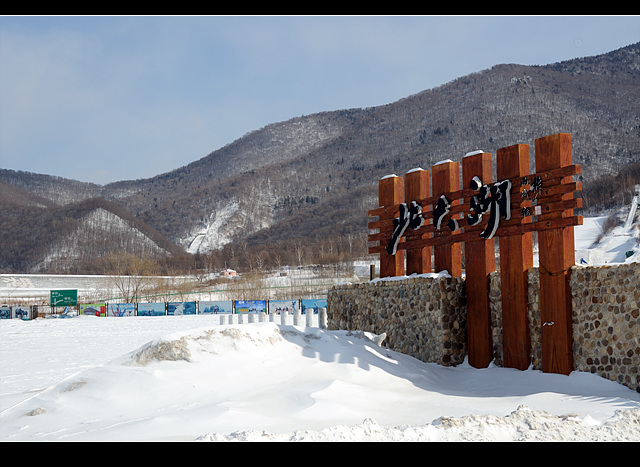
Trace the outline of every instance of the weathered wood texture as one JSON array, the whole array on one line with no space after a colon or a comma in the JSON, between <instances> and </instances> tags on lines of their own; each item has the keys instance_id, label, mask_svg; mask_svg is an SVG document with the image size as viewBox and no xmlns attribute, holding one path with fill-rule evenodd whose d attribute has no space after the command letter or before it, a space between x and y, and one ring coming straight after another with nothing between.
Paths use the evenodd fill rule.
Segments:
<instances>
[{"instance_id":1,"label":"weathered wood texture","mask_svg":"<svg viewBox=\"0 0 640 467\"><path fill-rule=\"evenodd\" d=\"M502 295L502 316L503 356L504 366L524 370L529 367L531 360L531 351L527 310L527 299L528 287L527 272L533 265L533 243L531 231L520 234L499 236L501 289ZM521 178L529 174L529 145L520 144L497 150L497 179L504 179L516 177ZM531 223L531 219L521 219L521 222Z\"/></svg>"},{"instance_id":2,"label":"weathered wood texture","mask_svg":"<svg viewBox=\"0 0 640 467\"><path fill-rule=\"evenodd\" d=\"M488 366L493 359L493 351L491 331L491 316L489 300L489 274L495 270L495 248L494 239L484 239L478 235L464 244L466 279L466 294L472 299L467 301L467 326L468 354L469 364L475 367L484 368ZM478 177L485 185L492 182L492 164L491 153L477 153L463 158L462 163L462 183L464 187L470 187L473 178ZM475 229L478 233L482 230L475 226L468 229Z\"/></svg>"},{"instance_id":3,"label":"weathered wood texture","mask_svg":"<svg viewBox=\"0 0 640 467\"><path fill-rule=\"evenodd\" d=\"M403 202L403 181L402 177L394 176L390 176L379 180L379 205L382 207L391 206L395 206ZM404 251L398 251L395 255L391 255L382 250L380 253L380 277L391 277L404 275L405 270L404 261ZM398 210L395 207L390 209Z\"/></svg>"},{"instance_id":4,"label":"weathered wood texture","mask_svg":"<svg viewBox=\"0 0 640 467\"><path fill-rule=\"evenodd\" d=\"M429 171L421 169L415 169L405 174L404 179L405 202L418 201L430 195L430 188ZM431 247L427 246L416 249L406 250L406 273L407 275L431 272ZM408 242L414 238L409 231L407 235Z\"/></svg>"},{"instance_id":5,"label":"weathered wood texture","mask_svg":"<svg viewBox=\"0 0 640 467\"><path fill-rule=\"evenodd\" d=\"M575 262L574 230L572 225L538 232L540 279L540 297L542 332L542 353L543 371L568 375L573 369L571 298L569 282L569 271ZM571 134L556 134L535 140L535 157L536 171L545 171L568 166L572 163ZM552 221L573 217L572 208L541 215L545 220ZM562 195L562 200L572 201L572 193ZM568 176L563 182L571 183Z\"/></svg>"}]
</instances>

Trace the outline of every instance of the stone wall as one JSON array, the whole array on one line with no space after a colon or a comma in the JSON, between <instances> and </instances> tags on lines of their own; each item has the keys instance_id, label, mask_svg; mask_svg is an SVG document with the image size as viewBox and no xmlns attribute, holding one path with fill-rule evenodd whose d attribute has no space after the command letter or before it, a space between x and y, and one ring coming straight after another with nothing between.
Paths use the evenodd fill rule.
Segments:
<instances>
[{"instance_id":1,"label":"stone wall","mask_svg":"<svg viewBox=\"0 0 640 467\"><path fill-rule=\"evenodd\" d=\"M412 356L426 362L432 362L447 366L460 364L466 356L466 308L464 279L427 275L423 275L336 286L328 292L328 328L369 331L377 334L386 333L385 345L389 348ZM570 275L573 313L574 355L574 370L594 373L638 391L640 384L640 262L601 267L572 267ZM528 274L528 308L532 369L542 369L538 269L532 268ZM490 274L490 299L495 365L502 365L502 336L501 329L502 311L499 271Z\"/></svg>"},{"instance_id":2,"label":"stone wall","mask_svg":"<svg viewBox=\"0 0 640 467\"><path fill-rule=\"evenodd\" d=\"M542 370L541 322L539 304L539 273L538 268L533 268L528 271L528 310L529 332L531 348L531 362L532 368ZM489 298L491 314L491 320L492 336L494 351L494 363L499 366L503 366L502 335L502 324L501 279L499 270L490 274Z\"/></svg>"},{"instance_id":3,"label":"stone wall","mask_svg":"<svg viewBox=\"0 0 640 467\"><path fill-rule=\"evenodd\" d=\"M330 289L327 300L327 325L329 329L356 330L371 332L378 334L386 333L385 344L388 348L413 356L425 362L432 362L447 366L462 363L466 355L466 310L464 302L464 279L458 278L422 275L403 279L375 280L370 282L335 286Z\"/></svg>"},{"instance_id":4,"label":"stone wall","mask_svg":"<svg viewBox=\"0 0 640 467\"><path fill-rule=\"evenodd\" d=\"M598 268L587 268L573 267L571 278L572 300L573 305L574 365L575 370L595 373L640 391L640 263L630 263L613 266L606 266Z\"/></svg>"}]
</instances>

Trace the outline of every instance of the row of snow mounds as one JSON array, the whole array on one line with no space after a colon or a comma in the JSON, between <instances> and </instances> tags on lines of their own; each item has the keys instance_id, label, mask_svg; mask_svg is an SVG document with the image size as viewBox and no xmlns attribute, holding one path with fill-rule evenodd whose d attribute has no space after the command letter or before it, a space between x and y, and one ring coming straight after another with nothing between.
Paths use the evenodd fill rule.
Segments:
<instances>
[{"instance_id":1,"label":"row of snow mounds","mask_svg":"<svg viewBox=\"0 0 640 467\"><path fill-rule=\"evenodd\" d=\"M384 427L368 417L360 424L350 426L339 425L316 431L308 430L297 430L287 433L272 433L262 430L239 431L228 434L212 433L198 437L197 441L229 441L268 442L305 441L336 442L398 441L413 442L436 441L581 441L640 441L640 409L616 411L615 416L601 424L570 415L557 416L544 411L532 410L525 406L521 406L506 416L486 415L470 415L458 418L442 417L430 424L415 426Z\"/></svg>"}]
</instances>

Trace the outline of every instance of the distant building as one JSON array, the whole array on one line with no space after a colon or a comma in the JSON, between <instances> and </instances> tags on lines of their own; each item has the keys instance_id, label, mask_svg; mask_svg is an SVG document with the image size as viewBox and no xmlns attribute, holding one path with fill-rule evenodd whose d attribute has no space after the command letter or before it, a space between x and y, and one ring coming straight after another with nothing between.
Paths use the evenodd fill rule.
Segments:
<instances>
[{"instance_id":1,"label":"distant building","mask_svg":"<svg viewBox=\"0 0 640 467\"><path fill-rule=\"evenodd\" d=\"M235 277L237 276L237 272L234 270L230 269L226 269L220 273L221 276L226 277Z\"/></svg>"}]
</instances>

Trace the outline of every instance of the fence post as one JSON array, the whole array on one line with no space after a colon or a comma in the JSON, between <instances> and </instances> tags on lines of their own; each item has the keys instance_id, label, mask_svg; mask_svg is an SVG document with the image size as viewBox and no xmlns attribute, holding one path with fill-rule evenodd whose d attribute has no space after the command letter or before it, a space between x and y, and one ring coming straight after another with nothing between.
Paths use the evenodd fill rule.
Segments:
<instances>
[{"instance_id":1,"label":"fence post","mask_svg":"<svg viewBox=\"0 0 640 467\"><path fill-rule=\"evenodd\" d=\"M571 296L569 282L569 273L571 266L575 264L574 227L570 226L538 231L540 290L542 361L543 371L564 374L569 374L573 369ZM535 156L536 172L540 173L553 169L572 165L571 134L560 133L535 140ZM574 215L572 209L537 217L539 221L545 219L550 226L553 220ZM562 199L572 199L573 193L563 195ZM542 175L543 188L545 178ZM567 177L561 181L566 182Z\"/></svg>"},{"instance_id":2,"label":"fence post","mask_svg":"<svg viewBox=\"0 0 640 467\"><path fill-rule=\"evenodd\" d=\"M419 168L412 170L405 174L404 179L404 197L406 204L430 197L429 175L428 171ZM410 249L406 250L406 275L429 273L431 272L431 247L424 247L419 249ZM411 240L411 232L407 230L406 235L407 240Z\"/></svg>"},{"instance_id":3,"label":"fence post","mask_svg":"<svg viewBox=\"0 0 640 467\"><path fill-rule=\"evenodd\" d=\"M379 180L379 206L381 207L397 205L403 202L403 178L395 175L390 175ZM380 278L388 277L401 276L405 274L405 270L404 261L405 257L404 250L398 250L395 255L391 255L384 251L380 252Z\"/></svg>"},{"instance_id":4,"label":"fence post","mask_svg":"<svg viewBox=\"0 0 640 467\"><path fill-rule=\"evenodd\" d=\"M489 274L495 270L495 244L493 238L486 240L480 237L480 233L484 228L466 227L465 231L477 231L478 236L465 242L465 259L467 310L467 333L469 364L477 368L487 368L493 359L493 354L490 307L489 302ZM490 184L492 180L492 159L490 153L476 153L463 157L462 170L463 188L469 188L474 177L478 177L483 184Z\"/></svg>"},{"instance_id":5,"label":"fence post","mask_svg":"<svg viewBox=\"0 0 640 467\"><path fill-rule=\"evenodd\" d=\"M300 325L301 317L301 310L299 309L294 310L293 323L294 326L298 326Z\"/></svg>"},{"instance_id":6,"label":"fence post","mask_svg":"<svg viewBox=\"0 0 640 467\"><path fill-rule=\"evenodd\" d=\"M306 317L306 326L308 327L312 327L312 320L314 312L313 309L309 308L305 311Z\"/></svg>"},{"instance_id":7,"label":"fence post","mask_svg":"<svg viewBox=\"0 0 640 467\"><path fill-rule=\"evenodd\" d=\"M451 161L446 161L432 166L432 190L434 196L442 195L459 190L459 163ZM452 244L438 245L434 246L434 272L448 271L452 277L459 277L462 275L461 256L461 245L458 243L450 243ZM442 230L438 230L434 233L434 237L439 237L448 235L448 230L445 225ZM448 200L452 206L459 204L459 200Z\"/></svg>"},{"instance_id":8,"label":"fence post","mask_svg":"<svg viewBox=\"0 0 640 467\"><path fill-rule=\"evenodd\" d=\"M318 327L321 329L327 329L327 309L325 308L320 308L319 312L318 323Z\"/></svg>"},{"instance_id":9,"label":"fence post","mask_svg":"<svg viewBox=\"0 0 640 467\"><path fill-rule=\"evenodd\" d=\"M505 367L525 370L531 365L531 351L527 303L528 285L527 272L533 265L533 248L531 232L525 232L520 234L499 236L502 313L503 363ZM529 145L518 144L497 150L497 180L502 180L517 177L526 177L529 173ZM518 188L511 197L520 196ZM532 218L528 217L526 222L530 223Z\"/></svg>"}]
</instances>

